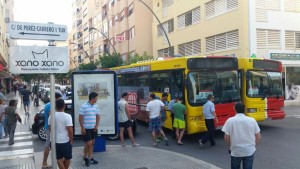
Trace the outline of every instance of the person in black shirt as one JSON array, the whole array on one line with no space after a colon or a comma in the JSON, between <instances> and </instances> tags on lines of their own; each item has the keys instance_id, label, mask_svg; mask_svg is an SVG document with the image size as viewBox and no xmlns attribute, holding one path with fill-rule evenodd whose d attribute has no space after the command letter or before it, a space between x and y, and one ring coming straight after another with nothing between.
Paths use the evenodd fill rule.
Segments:
<instances>
[{"instance_id":1,"label":"person in black shirt","mask_svg":"<svg viewBox=\"0 0 300 169\"><path fill-rule=\"evenodd\" d=\"M25 115L29 116L30 101L30 97L29 99L30 96L32 100L33 98L30 91L27 89L27 86L24 86L24 90L22 92L22 98L24 107Z\"/></svg>"}]
</instances>

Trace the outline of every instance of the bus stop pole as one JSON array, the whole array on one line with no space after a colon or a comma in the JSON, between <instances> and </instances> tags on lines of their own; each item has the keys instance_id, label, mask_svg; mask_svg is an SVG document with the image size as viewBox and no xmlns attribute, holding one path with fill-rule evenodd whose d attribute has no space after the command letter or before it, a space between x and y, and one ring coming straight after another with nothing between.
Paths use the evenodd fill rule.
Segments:
<instances>
[{"instance_id":1,"label":"bus stop pole","mask_svg":"<svg viewBox=\"0 0 300 169\"><path fill-rule=\"evenodd\" d=\"M50 102L51 108L50 112L51 116L51 128L50 132L51 144L51 157L52 169L57 169L56 156L56 146L55 142L56 138L55 133L55 114L55 78L54 74L50 74Z\"/></svg>"}]
</instances>

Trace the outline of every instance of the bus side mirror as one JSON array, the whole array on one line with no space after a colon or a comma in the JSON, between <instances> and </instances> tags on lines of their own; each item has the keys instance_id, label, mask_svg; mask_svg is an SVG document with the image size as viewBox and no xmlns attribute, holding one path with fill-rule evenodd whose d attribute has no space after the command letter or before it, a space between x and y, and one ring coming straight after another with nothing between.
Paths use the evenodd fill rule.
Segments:
<instances>
[{"instance_id":1,"label":"bus side mirror","mask_svg":"<svg viewBox=\"0 0 300 169\"><path fill-rule=\"evenodd\" d=\"M251 78L251 74L248 70L246 73L246 79L248 82Z\"/></svg>"}]
</instances>

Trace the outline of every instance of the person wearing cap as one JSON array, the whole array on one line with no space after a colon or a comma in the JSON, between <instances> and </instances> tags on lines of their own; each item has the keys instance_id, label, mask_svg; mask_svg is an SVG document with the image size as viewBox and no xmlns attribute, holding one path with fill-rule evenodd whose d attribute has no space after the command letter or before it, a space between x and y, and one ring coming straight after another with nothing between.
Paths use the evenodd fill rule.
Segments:
<instances>
[{"instance_id":1,"label":"person wearing cap","mask_svg":"<svg viewBox=\"0 0 300 169\"><path fill-rule=\"evenodd\" d=\"M127 102L129 96L127 92L124 92L122 95L122 97L118 103L118 124L120 128L120 139L122 147L125 147L126 145L124 141L124 130L127 129L129 137L131 141L133 147L138 147L139 145L135 140L133 136L132 127L133 124L132 123L131 112L130 114L129 106Z\"/></svg>"},{"instance_id":2,"label":"person wearing cap","mask_svg":"<svg viewBox=\"0 0 300 169\"><path fill-rule=\"evenodd\" d=\"M44 147L44 152L43 156L42 169L43 169L51 168L52 167L47 164L47 160L49 155L50 147L50 133L48 121L49 116L50 116L51 105L50 103L52 102L48 102L44 107L44 111L45 123L44 128L46 135L46 141ZM61 94L57 93L55 93L55 99L57 100L61 98L62 97Z\"/></svg>"},{"instance_id":3,"label":"person wearing cap","mask_svg":"<svg viewBox=\"0 0 300 169\"><path fill-rule=\"evenodd\" d=\"M260 129L255 119L251 117L245 116L245 105L242 103L235 103L235 109L236 115L228 119L225 123L222 129L224 133L224 140L230 146L229 152L231 156L231 169L240 169L241 161L243 164L243 169L252 169L254 157L254 154L256 150L256 146L261 139Z\"/></svg>"}]
</instances>

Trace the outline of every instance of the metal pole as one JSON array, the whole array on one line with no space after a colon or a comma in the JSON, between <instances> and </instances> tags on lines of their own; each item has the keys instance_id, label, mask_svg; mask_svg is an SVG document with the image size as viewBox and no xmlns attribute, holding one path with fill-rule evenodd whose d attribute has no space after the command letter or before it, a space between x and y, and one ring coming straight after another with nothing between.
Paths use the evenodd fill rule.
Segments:
<instances>
[{"instance_id":1,"label":"metal pole","mask_svg":"<svg viewBox=\"0 0 300 169\"><path fill-rule=\"evenodd\" d=\"M50 110L51 118L51 137L50 135L51 141L51 155L52 169L56 169L57 168L56 157L56 146L55 141L56 143L56 137L55 132L56 134L55 125L55 78L54 74L50 74L50 98L51 112Z\"/></svg>"},{"instance_id":2,"label":"metal pole","mask_svg":"<svg viewBox=\"0 0 300 169\"><path fill-rule=\"evenodd\" d=\"M110 47L111 45L113 49L116 54L117 54L117 52L115 48L108 37L102 32L99 30L93 27L88 28L91 29L93 29L99 32L106 38L107 38L110 44Z\"/></svg>"},{"instance_id":3,"label":"metal pole","mask_svg":"<svg viewBox=\"0 0 300 169\"><path fill-rule=\"evenodd\" d=\"M166 36L168 42L169 48L169 52L171 52L171 46L170 41L166 32L164 28L163 27L163 26L160 21L156 15L152 10L146 3L141 0L139 0L140 2L146 6L155 17L157 21L158 21L160 26L163 31L165 36ZM173 58L173 53L171 55Z\"/></svg>"}]
</instances>

